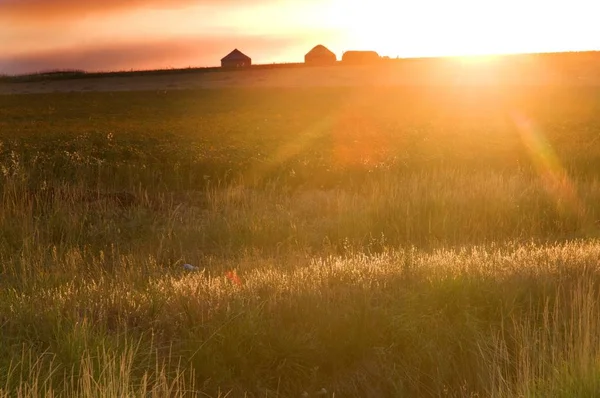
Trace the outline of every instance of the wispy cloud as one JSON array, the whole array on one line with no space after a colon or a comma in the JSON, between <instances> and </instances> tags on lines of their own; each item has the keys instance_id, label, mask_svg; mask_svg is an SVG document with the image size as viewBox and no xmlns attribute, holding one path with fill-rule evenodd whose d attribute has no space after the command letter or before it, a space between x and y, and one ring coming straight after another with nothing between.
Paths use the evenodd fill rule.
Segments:
<instances>
[{"instance_id":1,"label":"wispy cloud","mask_svg":"<svg viewBox=\"0 0 600 398\"><path fill-rule=\"evenodd\" d=\"M5 20L16 18L22 20L49 20L69 18L76 16L84 16L92 14L102 14L129 9L150 8L160 8L171 9L190 6L213 5L235 5L265 3L271 2L274 0L0 0L0 18Z\"/></svg>"}]
</instances>

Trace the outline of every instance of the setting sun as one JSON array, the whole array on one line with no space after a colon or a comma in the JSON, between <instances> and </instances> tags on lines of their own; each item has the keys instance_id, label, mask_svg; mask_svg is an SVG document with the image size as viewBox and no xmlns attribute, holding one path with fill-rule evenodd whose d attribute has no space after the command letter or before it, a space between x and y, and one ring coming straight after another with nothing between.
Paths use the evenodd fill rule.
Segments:
<instances>
[{"instance_id":1,"label":"setting sun","mask_svg":"<svg viewBox=\"0 0 600 398\"><path fill-rule=\"evenodd\" d=\"M592 0L11 0L0 1L0 397L301 397L305 398L470 397L600 397L600 63L600 27Z\"/></svg>"},{"instance_id":2,"label":"setting sun","mask_svg":"<svg viewBox=\"0 0 600 398\"><path fill-rule=\"evenodd\" d=\"M0 56L0 73L19 73L44 69L77 68L88 70L149 69L155 68L217 65L220 58L234 48L242 48L251 54L255 63L300 62L306 52L316 44L324 44L339 57L347 50L373 50L387 57L423 57L593 50L600 48L597 38L599 34L591 3L585 0L559 3L534 0L525 2L515 0L482 2L473 0L392 2L381 0L362 2L335 0L286 1L246 0L232 4L212 0L192 1L136 0L131 2L56 0L51 3L44 0L33 0L25 2L0 1L0 38L3 44L3 52Z\"/></svg>"},{"instance_id":3,"label":"setting sun","mask_svg":"<svg viewBox=\"0 0 600 398\"><path fill-rule=\"evenodd\" d=\"M484 2L471 0L443 1L422 1L395 3L379 0L374 0L366 4L349 3L342 0L332 0L329 9L332 13L331 19L345 34L345 45L374 49L385 55L405 57L420 56L472 55L556 51L568 51L597 48L599 44L595 41L598 31L593 20L593 13L584 12L586 4L573 2L568 5L535 1L525 2L512 0L501 2Z\"/></svg>"}]
</instances>

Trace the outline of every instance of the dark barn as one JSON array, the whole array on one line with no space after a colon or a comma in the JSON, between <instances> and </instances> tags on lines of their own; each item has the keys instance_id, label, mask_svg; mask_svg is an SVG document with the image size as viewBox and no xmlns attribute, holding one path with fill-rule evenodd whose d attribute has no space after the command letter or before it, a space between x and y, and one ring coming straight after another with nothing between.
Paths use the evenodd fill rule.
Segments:
<instances>
[{"instance_id":1,"label":"dark barn","mask_svg":"<svg viewBox=\"0 0 600 398\"><path fill-rule=\"evenodd\" d=\"M324 46L322 45L317 45L310 51L305 55L305 63L309 65L331 65L337 63L337 58L335 54Z\"/></svg>"},{"instance_id":2,"label":"dark barn","mask_svg":"<svg viewBox=\"0 0 600 398\"><path fill-rule=\"evenodd\" d=\"M343 54L342 58L342 62L348 64L369 64L377 62L381 60L381 59L378 53L374 51L348 51Z\"/></svg>"},{"instance_id":3,"label":"dark barn","mask_svg":"<svg viewBox=\"0 0 600 398\"><path fill-rule=\"evenodd\" d=\"M251 58L244 54L240 51L238 49L234 49L233 51L223 58L221 60L221 66L227 68L247 67L251 65Z\"/></svg>"}]
</instances>

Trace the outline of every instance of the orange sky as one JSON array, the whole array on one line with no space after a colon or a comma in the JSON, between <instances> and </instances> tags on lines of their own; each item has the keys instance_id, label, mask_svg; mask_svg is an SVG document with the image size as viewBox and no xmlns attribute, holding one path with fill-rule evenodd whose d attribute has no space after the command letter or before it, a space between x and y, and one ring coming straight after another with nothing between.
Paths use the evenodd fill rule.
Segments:
<instances>
[{"instance_id":1,"label":"orange sky","mask_svg":"<svg viewBox=\"0 0 600 398\"><path fill-rule=\"evenodd\" d=\"M372 0L368 1L332 0L0 0L0 73L14 74L56 69L119 70L218 65L220 58L236 47L252 57L254 63L297 62L316 44L325 44L340 57L343 51L351 49L373 49L384 55L401 57L495 53L600 50L600 30L595 20L595 9L593 0L414 0L410 1Z\"/></svg>"}]
</instances>

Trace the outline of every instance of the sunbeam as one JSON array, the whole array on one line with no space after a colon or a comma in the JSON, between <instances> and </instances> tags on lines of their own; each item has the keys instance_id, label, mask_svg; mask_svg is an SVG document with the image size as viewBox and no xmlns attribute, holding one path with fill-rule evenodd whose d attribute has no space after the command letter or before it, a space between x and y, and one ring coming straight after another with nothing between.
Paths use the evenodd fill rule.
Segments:
<instances>
[{"instance_id":1,"label":"sunbeam","mask_svg":"<svg viewBox=\"0 0 600 398\"><path fill-rule=\"evenodd\" d=\"M512 118L517 128L522 141L541 180L547 192L553 199L559 212L577 217L580 222L585 222L585 207L579 198L575 186L549 141L547 139L541 127L536 124L535 121L521 113L513 112Z\"/></svg>"}]
</instances>

